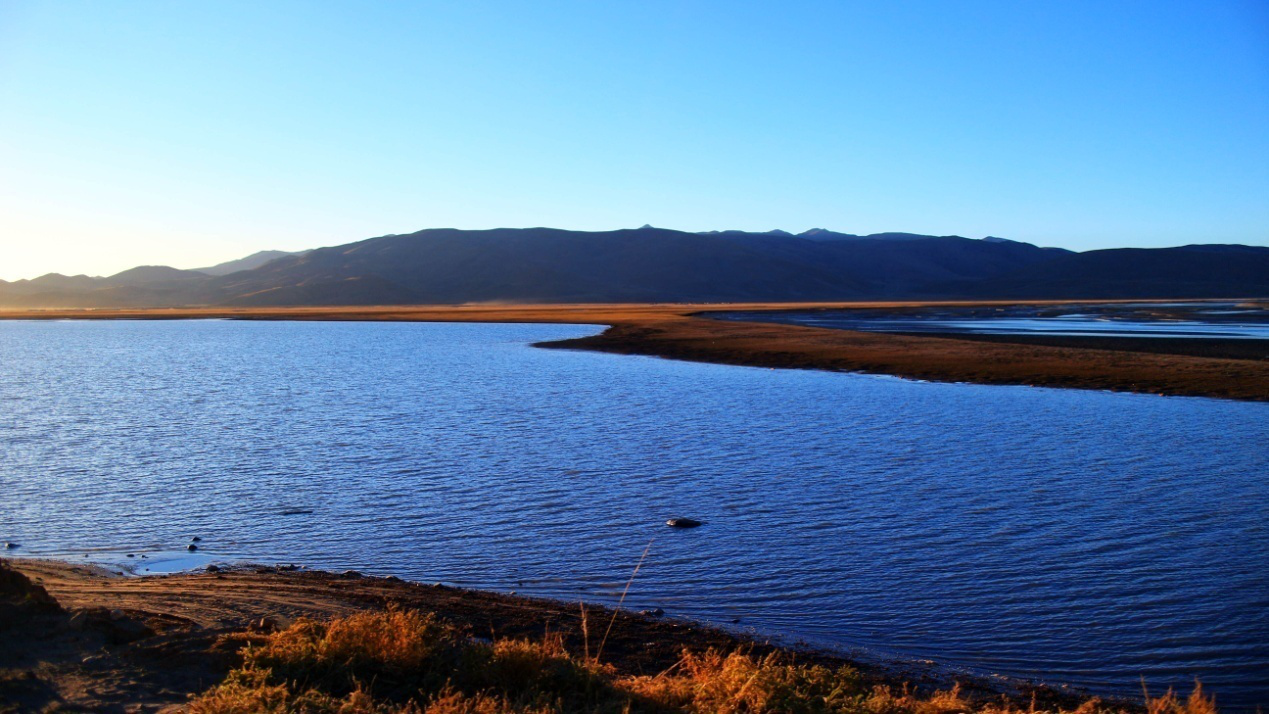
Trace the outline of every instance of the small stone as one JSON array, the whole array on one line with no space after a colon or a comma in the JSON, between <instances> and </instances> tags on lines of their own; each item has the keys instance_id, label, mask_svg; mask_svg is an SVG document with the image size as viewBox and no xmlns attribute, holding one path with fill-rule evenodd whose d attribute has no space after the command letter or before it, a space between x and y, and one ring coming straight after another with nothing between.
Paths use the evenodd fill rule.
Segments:
<instances>
[{"instance_id":1,"label":"small stone","mask_svg":"<svg viewBox=\"0 0 1269 714\"><path fill-rule=\"evenodd\" d=\"M199 547L193 544L189 544L187 547L187 551L192 552L197 551Z\"/></svg>"},{"instance_id":2,"label":"small stone","mask_svg":"<svg viewBox=\"0 0 1269 714\"><path fill-rule=\"evenodd\" d=\"M17 543L11 542L5 542L4 546L6 550L11 550L19 548L21 546Z\"/></svg>"},{"instance_id":3,"label":"small stone","mask_svg":"<svg viewBox=\"0 0 1269 714\"><path fill-rule=\"evenodd\" d=\"M201 542L201 537L197 536L193 536L195 537L192 537L191 541L195 543Z\"/></svg>"},{"instance_id":4,"label":"small stone","mask_svg":"<svg viewBox=\"0 0 1269 714\"><path fill-rule=\"evenodd\" d=\"M703 525L703 522L688 518L673 518L666 521L667 526L675 528L694 528Z\"/></svg>"},{"instance_id":5,"label":"small stone","mask_svg":"<svg viewBox=\"0 0 1269 714\"><path fill-rule=\"evenodd\" d=\"M340 577L349 578L360 578L364 577L363 574L358 571L352 570L347 570L342 573Z\"/></svg>"},{"instance_id":6,"label":"small stone","mask_svg":"<svg viewBox=\"0 0 1269 714\"><path fill-rule=\"evenodd\" d=\"M205 570L210 573L218 573L222 569L218 566L213 564L214 565L208 565Z\"/></svg>"}]
</instances>

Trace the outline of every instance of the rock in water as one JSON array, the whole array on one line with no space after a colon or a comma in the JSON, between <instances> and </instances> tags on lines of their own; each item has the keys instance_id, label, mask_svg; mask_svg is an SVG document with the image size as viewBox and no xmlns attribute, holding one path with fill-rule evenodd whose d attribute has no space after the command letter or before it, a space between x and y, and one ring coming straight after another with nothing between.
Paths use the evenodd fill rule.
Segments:
<instances>
[{"instance_id":1,"label":"rock in water","mask_svg":"<svg viewBox=\"0 0 1269 714\"><path fill-rule=\"evenodd\" d=\"M197 551L199 547L193 544L189 544L187 547L187 551L192 552Z\"/></svg>"},{"instance_id":2,"label":"rock in water","mask_svg":"<svg viewBox=\"0 0 1269 714\"><path fill-rule=\"evenodd\" d=\"M669 527L678 528L694 528L703 525L703 522L688 518L673 518L666 521L666 525Z\"/></svg>"}]
</instances>

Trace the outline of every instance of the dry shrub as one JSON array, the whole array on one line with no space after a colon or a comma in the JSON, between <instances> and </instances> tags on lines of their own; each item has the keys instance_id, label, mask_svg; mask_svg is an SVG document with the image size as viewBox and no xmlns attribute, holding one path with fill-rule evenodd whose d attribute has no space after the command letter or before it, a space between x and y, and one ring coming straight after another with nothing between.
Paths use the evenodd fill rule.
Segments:
<instances>
[{"instance_id":1,"label":"dry shrub","mask_svg":"<svg viewBox=\"0 0 1269 714\"><path fill-rule=\"evenodd\" d=\"M562 697L568 700L579 701L606 686L605 669L595 663L589 663L571 658L559 636L546 638L541 643L524 640L500 640L491 647L491 656L484 670L464 672L470 678L467 684L477 689L493 689L513 698L526 693L540 693Z\"/></svg>"},{"instance_id":2,"label":"dry shrub","mask_svg":"<svg viewBox=\"0 0 1269 714\"><path fill-rule=\"evenodd\" d=\"M953 714L959 712L971 712L975 709L960 696L960 689L958 685L947 691L937 691L925 698L917 696L904 687L897 694L892 687L876 686L863 701L863 709L871 714ZM1014 710L1007 707L1003 709L993 706L980 707L979 711L995 714L1021 714L1021 710Z\"/></svg>"},{"instance_id":3,"label":"dry shrub","mask_svg":"<svg viewBox=\"0 0 1269 714\"><path fill-rule=\"evenodd\" d=\"M373 681L379 690L405 687L411 689L438 687L444 684L447 672L462 649L460 640L451 628L440 623L432 615L390 607L387 611L360 613L323 623L302 619L290 627L268 637L262 646L248 648L245 653L247 663L261 669L271 670L278 677L342 694L354 691Z\"/></svg>"},{"instance_id":4,"label":"dry shrub","mask_svg":"<svg viewBox=\"0 0 1269 714\"><path fill-rule=\"evenodd\" d=\"M511 714L675 712L709 714L1109 714L1120 711L1092 698L1073 711L1043 711L1000 703L975 703L963 697L959 687L922 697L905 688L867 687L854 669L785 663L778 653L759 658L743 652L685 652L677 665L657 676L621 676L612 668L568 652L559 636L548 637L539 642L523 640L475 641L429 614L393 608L383 612L362 613L324 623L304 620L246 646L244 666L190 704L191 714ZM1185 701L1171 693L1147 700L1146 714L1216 714L1215 702L1198 686Z\"/></svg>"},{"instance_id":5,"label":"dry shrub","mask_svg":"<svg viewBox=\"0 0 1269 714\"><path fill-rule=\"evenodd\" d=\"M1202 684L1196 681L1194 689L1186 700L1181 701L1170 688L1163 697L1153 698L1147 697L1147 714L1217 714L1217 709L1214 697L1208 697L1202 693Z\"/></svg>"},{"instance_id":6,"label":"dry shrub","mask_svg":"<svg viewBox=\"0 0 1269 714\"><path fill-rule=\"evenodd\" d=\"M370 694L359 688L339 697L312 688L297 692L287 684L271 683L271 671L245 667L230 673L225 682L191 702L189 714L416 714L419 710L414 706L392 707L376 702Z\"/></svg>"},{"instance_id":7,"label":"dry shrub","mask_svg":"<svg viewBox=\"0 0 1269 714\"><path fill-rule=\"evenodd\" d=\"M779 656L773 653L760 660L740 652L725 655L712 649L700 654L685 652L674 673L653 677L625 678L620 684L643 699L674 711L701 712L787 712L791 714L852 711L859 698L860 686L857 674L848 667L835 672L825 667L779 663Z\"/></svg>"}]
</instances>

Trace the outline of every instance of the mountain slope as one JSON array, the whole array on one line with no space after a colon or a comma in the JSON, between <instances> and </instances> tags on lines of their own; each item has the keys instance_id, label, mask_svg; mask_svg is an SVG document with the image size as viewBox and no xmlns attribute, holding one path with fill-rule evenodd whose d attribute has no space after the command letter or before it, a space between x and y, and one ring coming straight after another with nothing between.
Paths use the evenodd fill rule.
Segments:
<instances>
[{"instance_id":1,"label":"mountain slope","mask_svg":"<svg viewBox=\"0 0 1269 714\"><path fill-rule=\"evenodd\" d=\"M234 276L233 292L252 292L280 286L303 286L374 275L410 292L423 302L510 301L567 302L640 301L842 300L912 292L931 280L980 279L1050 258L1049 251L1024 244L994 244L960 238L929 238L897 244L885 241L825 242L769 233L738 233L697 234L647 227L639 229L588 233L545 228L474 231L431 229L407 235L387 236L277 260L257 270Z\"/></svg>"},{"instance_id":2,"label":"mountain slope","mask_svg":"<svg viewBox=\"0 0 1269 714\"><path fill-rule=\"evenodd\" d=\"M205 279L207 274L197 271L182 270L166 266L151 265L136 267L105 278L96 279L98 286L116 286L139 285L170 282L180 282L194 280Z\"/></svg>"},{"instance_id":3,"label":"mountain slope","mask_svg":"<svg viewBox=\"0 0 1269 714\"><path fill-rule=\"evenodd\" d=\"M205 268L198 268L193 270L209 275L218 276L226 275L236 272L258 268L273 260L296 254L291 252L275 250L263 250L239 259L229 261Z\"/></svg>"},{"instance_id":4,"label":"mountain slope","mask_svg":"<svg viewBox=\"0 0 1269 714\"><path fill-rule=\"evenodd\" d=\"M1269 248L1238 246L1193 246L1165 249L1121 249L1076 253L1006 240L891 233L858 236L817 229L796 236L777 230L760 233L733 231L690 233L646 226L631 230L584 232L545 228L476 230L431 229L280 256L265 252L208 269L219 275L149 265L106 278L52 275L0 285L0 306L143 307L209 305L295 306L300 305L441 304L473 302L702 302L912 299L1226 297L1269 295ZM255 262L254 269L234 269Z\"/></svg>"},{"instance_id":5,"label":"mountain slope","mask_svg":"<svg viewBox=\"0 0 1269 714\"><path fill-rule=\"evenodd\" d=\"M1182 298L1264 296L1269 295L1269 248L1234 245L1193 245L1184 247L1155 249L1106 249L1066 255L1042 264L1028 266L993 279L985 280L972 288L974 294L1002 298Z\"/></svg>"}]
</instances>

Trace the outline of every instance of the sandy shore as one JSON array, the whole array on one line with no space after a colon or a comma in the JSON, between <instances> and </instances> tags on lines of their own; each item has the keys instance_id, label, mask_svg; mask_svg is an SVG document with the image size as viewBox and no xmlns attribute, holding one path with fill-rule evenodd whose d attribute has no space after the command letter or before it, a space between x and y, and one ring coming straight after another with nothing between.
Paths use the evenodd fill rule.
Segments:
<instances>
[{"instance_id":1,"label":"sandy shore","mask_svg":"<svg viewBox=\"0 0 1269 714\"><path fill-rule=\"evenodd\" d=\"M434 612L479 638L542 638L546 632L562 634L570 650L582 651L580 605L383 578L259 566L162 576L129 577L97 566L33 559L0 559L0 576L9 566L46 590L63 609L59 611L21 611L13 617L14 593L0 577L0 711L44 711L50 705L61 711L127 712L181 710L181 704L220 681L241 660L237 653L245 640L235 633L271 631L302 617L322 619L394 605ZM744 649L759 655L778 650L794 661L859 667L874 682L930 690L958 681L974 699L999 701L1002 695L1026 703L1034 692L1040 701L1072 706L1084 698L1073 691L951 676L927 665L898 663L862 665L828 653L781 648L696 623L619 612L605 649L605 662L628 674L657 674L678 661L685 647L697 652L713 647L727 652ZM612 611L587 605L592 628L611 619Z\"/></svg>"},{"instance_id":2,"label":"sandy shore","mask_svg":"<svg viewBox=\"0 0 1269 714\"><path fill-rule=\"evenodd\" d=\"M388 306L376 307L230 308L0 311L0 319L199 319L485 322L528 322L608 325L609 329L600 335L541 346L645 355L715 363L780 368L806 368L886 374L938 381L1011 384L1269 401L1269 361L1208 356L1192 344L1186 354L1108 349L1105 340L1070 338L1040 342L1031 338L1014 341L854 332L770 323L709 320L710 311L764 311L822 308L882 308L939 305L1000 305L1013 303L890 303L693 304Z\"/></svg>"}]
</instances>

